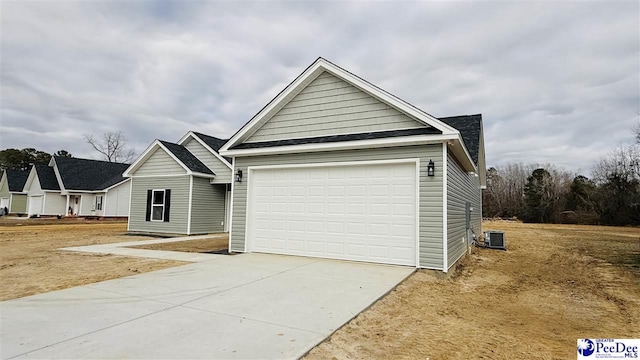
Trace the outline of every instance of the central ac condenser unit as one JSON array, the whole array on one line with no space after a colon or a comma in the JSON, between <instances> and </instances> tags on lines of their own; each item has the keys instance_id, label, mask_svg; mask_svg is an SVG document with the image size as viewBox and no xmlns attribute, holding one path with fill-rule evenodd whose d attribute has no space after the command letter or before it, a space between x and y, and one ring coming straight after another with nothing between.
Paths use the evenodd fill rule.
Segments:
<instances>
[{"instance_id":1,"label":"central ac condenser unit","mask_svg":"<svg viewBox=\"0 0 640 360\"><path fill-rule=\"evenodd\" d=\"M499 249L506 250L506 245L504 232L500 231L493 230L489 230L484 233L484 241L485 247L493 249Z\"/></svg>"}]
</instances>

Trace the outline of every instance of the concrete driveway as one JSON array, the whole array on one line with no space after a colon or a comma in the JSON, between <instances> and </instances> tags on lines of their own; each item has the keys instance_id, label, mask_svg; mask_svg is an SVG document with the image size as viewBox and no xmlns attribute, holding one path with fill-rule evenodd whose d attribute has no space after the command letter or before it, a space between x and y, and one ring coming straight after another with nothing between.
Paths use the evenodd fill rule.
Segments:
<instances>
[{"instance_id":1,"label":"concrete driveway","mask_svg":"<svg viewBox=\"0 0 640 360\"><path fill-rule=\"evenodd\" d=\"M0 303L0 355L1 359L24 358L143 358L147 359L248 358L274 359L300 357L411 274L414 268L265 254L243 254L231 256L218 256L214 259L163 270L7 301Z\"/></svg>"}]
</instances>

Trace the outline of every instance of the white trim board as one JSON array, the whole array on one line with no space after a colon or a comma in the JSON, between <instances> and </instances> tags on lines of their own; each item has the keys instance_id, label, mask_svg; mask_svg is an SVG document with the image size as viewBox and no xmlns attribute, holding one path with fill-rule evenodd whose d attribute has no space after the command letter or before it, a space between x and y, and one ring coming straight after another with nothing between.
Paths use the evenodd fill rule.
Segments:
<instances>
[{"instance_id":1,"label":"white trim board","mask_svg":"<svg viewBox=\"0 0 640 360\"><path fill-rule=\"evenodd\" d=\"M442 271L446 273L448 270L448 205L448 198L447 194L448 188L448 183L447 179L448 173L448 155L447 157L448 148L447 144L443 143L442 153L443 153L442 163L443 191L443 225L442 229L443 233L443 267Z\"/></svg>"},{"instance_id":2,"label":"white trim board","mask_svg":"<svg viewBox=\"0 0 640 360\"><path fill-rule=\"evenodd\" d=\"M231 169L232 169L232 165L225 159L209 146L200 138L192 131L190 131L182 137L178 142L179 145L183 145L184 147L184 144L189 137L193 138L197 141L217 158L225 165Z\"/></svg>"},{"instance_id":3,"label":"white trim board","mask_svg":"<svg viewBox=\"0 0 640 360\"><path fill-rule=\"evenodd\" d=\"M237 149L225 151L223 155L236 156L243 156L262 155L292 153L340 150L351 150L369 148L383 147L406 146L443 143L441 142L455 139L456 135L415 135L413 136L408 136L388 138L348 141L325 143L319 143L281 146L264 148L246 149Z\"/></svg>"},{"instance_id":4,"label":"white trim board","mask_svg":"<svg viewBox=\"0 0 640 360\"><path fill-rule=\"evenodd\" d=\"M414 266L421 269L420 262L420 202L419 198L420 190L420 158L403 158L401 159L379 160L335 162L331 162L300 164L264 165L252 166L248 166L247 170L246 213L245 230L244 253L252 251L249 221L248 217L251 213L251 209L253 201L252 196L252 180L254 171L284 169L301 169L335 167L347 167L377 165L394 164L413 164L415 168L415 177L414 179L415 193L414 199L415 203L415 253Z\"/></svg>"},{"instance_id":5,"label":"white trim board","mask_svg":"<svg viewBox=\"0 0 640 360\"><path fill-rule=\"evenodd\" d=\"M162 149L166 153L180 166L186 171L186 175L191 175L191 170L170 151L160 142L157 138L146 150L123 172L123 177L129 177L136 176L132 174L139 169L138 168L142 166L147 159L153 155L154 151L158 149Z\"/></svg>"}]
</instances>

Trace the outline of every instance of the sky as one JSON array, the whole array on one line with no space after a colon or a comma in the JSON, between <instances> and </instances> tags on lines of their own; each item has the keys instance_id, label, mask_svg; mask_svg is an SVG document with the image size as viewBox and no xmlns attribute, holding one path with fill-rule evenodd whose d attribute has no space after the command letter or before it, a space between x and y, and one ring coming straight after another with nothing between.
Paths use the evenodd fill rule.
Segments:
<instances>
[{"instance_id":1,"label":"sky","mask_svg":"<svg viewBox=\"0 0 640 360\"><path fill-rule=\"evenodd\" d=\"M638 1L507 2L503 1L372 2L206 1L1 1L0 7L0 149L33 147L51 153L63 148L78 157L99 158L82 136L121 130L139 154L155 139L177 142L189 129L224 139L232 135L316 59L319 55L437 117L482 113L483 117L487 165L498 166L513 162L548 163L576 172L588 173L595 162L617 146L633 141L632 127L640 121L640 10Z\"/></svg>"}]
</instances>

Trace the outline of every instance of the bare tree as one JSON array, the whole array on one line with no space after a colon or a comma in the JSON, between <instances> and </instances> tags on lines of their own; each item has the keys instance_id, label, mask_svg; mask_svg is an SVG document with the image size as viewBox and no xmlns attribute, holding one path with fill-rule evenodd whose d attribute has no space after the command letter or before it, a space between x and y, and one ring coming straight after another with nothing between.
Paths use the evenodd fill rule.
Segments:
<instances>
[{"instance_id":1,"label":"bare tree","mask_svg":"<svg viewBox=\"0 0 640 360\"><path fill-rule=\"evenodd\" d=\"M634 126L633 131L635 136L636 142L636 144L640 144L640 121Z\"/></svg>"},{"instance_id":2,"label":"bare tree","mask_svg":"<svg viewBox=\"0 0 640 360\"><path fill-rule=\"evenodd\" d=\"M105 132L101 138L97 139L91 135L85 134L83 135L88 144L89 144L109 162L127 163L133 161L136 154L134 149L126 145L126 138L121 130L116 132Z\"/></svg>"},{"instance_id":3,"label":"bare tree","mask_svg":"<svg viewBox=\"0 0 640 360\"><path fill-rule=\"evenodd\" d=\"M592 171L592 178L599 184L603 184L609 180L610 176L615 175L621 177L626 181L636 180L640 181L640 146L631 144L617 147L595 165Z\"/></svg>"}]
</instances>

